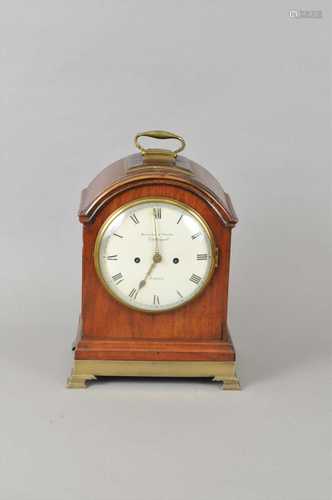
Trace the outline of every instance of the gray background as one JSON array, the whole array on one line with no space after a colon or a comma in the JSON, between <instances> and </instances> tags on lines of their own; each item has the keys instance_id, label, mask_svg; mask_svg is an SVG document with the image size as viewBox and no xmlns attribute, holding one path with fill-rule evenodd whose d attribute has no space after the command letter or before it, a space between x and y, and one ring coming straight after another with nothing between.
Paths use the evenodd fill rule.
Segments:
<instances>
[{"instance_id":1,"label":"gray background","mask_svg":"<svg viewBox=\"0 0 332 500\"><path fill-rule=\"evenodd\" d=\"M208 0L162 1L15 0L1 2L1 215L1 325L0 500L277 500L330 500L328 477L330 468L329 375L330 313L329 306L331 261L328 254L330 225L328 144L329 140L329 15L327 2L299 4L261 0L225 2ZM212 170L232 197L241 222L234 231L230 299L230 324L238 355L243 392L222 392L217 385L194 381L113 381L92 385L88 391L70 391L63 388L73 359L70 350L80 306L80 271L81 229L76 217L81 190L106 164L135 151L131 140L137 131L154 128L168 129L183 134L188 144L186 155ZM323 8L323 19L289 19L289 8Z\"/></svg>"}]
</instances>

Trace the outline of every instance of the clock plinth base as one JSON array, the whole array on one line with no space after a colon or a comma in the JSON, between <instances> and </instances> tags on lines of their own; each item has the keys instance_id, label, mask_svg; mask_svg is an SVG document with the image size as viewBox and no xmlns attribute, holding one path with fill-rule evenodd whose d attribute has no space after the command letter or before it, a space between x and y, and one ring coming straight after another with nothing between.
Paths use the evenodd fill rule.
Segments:
<instances>
[{"instance_id":1,"label":"clock plinth base","mask_svg":"<svg viewBox=\"0 0 332 500\"><path fill-rule=\"evenodd\" d=\"M161 377L195 377L199 378L204 377L213 379L213 381L223 382L223 386L224 390L236 390L240 389L239 380L235 372L236 365L234 361L215 362L213 361L135 361L103 360L75 360L73 370L67 382L67 388L86 388L86 382L89 380L94 380L99 376L114 376Z\"/></svg>"}]
</instances>

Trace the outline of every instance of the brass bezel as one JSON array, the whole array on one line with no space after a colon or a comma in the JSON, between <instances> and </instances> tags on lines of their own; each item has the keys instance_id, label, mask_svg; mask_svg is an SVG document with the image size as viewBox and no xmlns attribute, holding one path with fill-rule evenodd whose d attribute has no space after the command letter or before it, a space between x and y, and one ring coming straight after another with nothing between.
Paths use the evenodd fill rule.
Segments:
<instances>
[{"instance_id":1,"label":"brass bezel","mask_svg":"<svg viewBox=\"0 0 332 500\"><path fill-rule=\"evenodd\" d=\"M166 313L183 306L195 299L205 290L211 279L215 269L217 266L217 259L218 251L212 231L207 223L201 215L194 209L185 203L166 197L143 197L127 203L123 205L112 213L104 222L98 232L95 243L94 250L94 263L97 274L101 282L110 295L116 300L127 307L143 313L156 314ZM187 211L200 222L207 234L211 247L211 256L210 267L207 278L203 286L189 299L166 309L157 310L146 309L130 304L114 293L114 291L108 284L104 278L100 268L99 257L99 251L102 238L107 228L112 221L127 209L147 202L164 203L168 203L182 208Z\"/></svg>"}]
</instances>

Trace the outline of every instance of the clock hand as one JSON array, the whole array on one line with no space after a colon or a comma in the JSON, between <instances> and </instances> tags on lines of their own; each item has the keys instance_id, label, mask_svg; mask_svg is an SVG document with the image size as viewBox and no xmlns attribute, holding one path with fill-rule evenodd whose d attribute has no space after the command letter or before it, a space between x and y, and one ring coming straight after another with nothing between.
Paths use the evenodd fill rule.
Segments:
<instances>
[{"instance_id":1,"label":"clock hand","mask_svg":"<svg viewBox=\"0 0 332 500\"><path fill-rule=\"evenodd\" d=\"M153 261L150 266L146 274L143 279L139 283L137 291L135 295L135 299L136 298L140 290L146 285L146 281L148 277L149 277L157 263L161 263L162 257L159 250L158 240L157 227L155 214L153 209L154 236L155 240L155 252L153 256Z\"/></svg>"},{"instance_id":2,"label":"clock hand","mask_svg":"<svg viewBox=\"0 0 332 500\"><path fill-rule=\"evenodd\" d=\"M157 262L153 261L148 270L146 274L143 279L144 280L141 280L138 286L138 291L146 285L146 281L149 276L154 268Z\"/></svg>"},{"instance_id":3,"label":"clock hand","mask_svg":"<svg viewBox=\"0 0 332 500\"><path fill-rule=\"evenodd\" d=\"M153 256L153 261L150 266L146 274L143 279L139 282L138 289L135 295L135 299L136 298L139 291L146 285L146 281L148 277L149 277L157 263L161 262L161 256L159 253L155 253Z\"/></svg>"},{"instance_id":4,"label":"clock hand","mask_svg":"<svg viewBox=\"0 0 332 500\"><path fill-rule=\"evenodd\" d=\"M156 217L154 211L153 212L153 216L154 228L155 246L155 256L159 256L160 260L157 261L160 262L161 260L161 256L160 254L158 241L159 241L157 233L157 228Z\"/></svg>"}]
</instances>

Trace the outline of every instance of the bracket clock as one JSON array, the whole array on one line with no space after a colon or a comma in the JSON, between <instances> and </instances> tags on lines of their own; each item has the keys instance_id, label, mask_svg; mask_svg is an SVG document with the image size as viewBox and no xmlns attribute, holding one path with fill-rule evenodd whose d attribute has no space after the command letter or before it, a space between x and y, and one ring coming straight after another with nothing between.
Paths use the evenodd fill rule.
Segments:
<instances>
[{"instance_id":1,"label":"bracket clock","mask_svg":"<svg viewBox=\"0 0 332 500\"><path fill-rule=\"evenodd\" d=\"M102 171L82 192L79 219L83 226L82 287L82 305L77 338L74 344L74 363L67 387L84 388L87 381L102 376L208 377L223 382L224 389L240 389L235 369L235 353L227 323L227 311L230 258L231 230L238 221L230 199L217 181L205 168L179 154L186 145L182 137L166 131L149 131L135 135L135 144L140 152L117 161ZM141 136L156 139L176 139L180 144L177 150L145 149L140 140Z\"/></svg>"}]
</instances>

